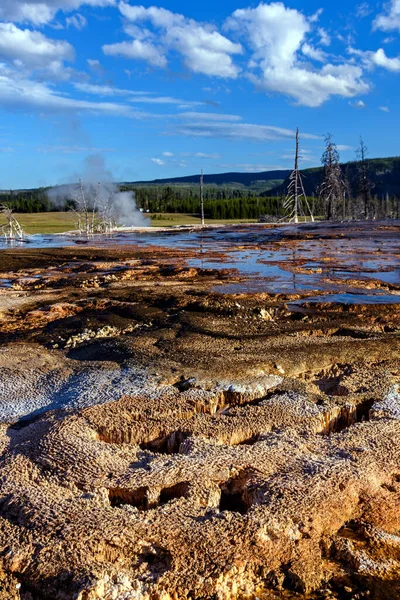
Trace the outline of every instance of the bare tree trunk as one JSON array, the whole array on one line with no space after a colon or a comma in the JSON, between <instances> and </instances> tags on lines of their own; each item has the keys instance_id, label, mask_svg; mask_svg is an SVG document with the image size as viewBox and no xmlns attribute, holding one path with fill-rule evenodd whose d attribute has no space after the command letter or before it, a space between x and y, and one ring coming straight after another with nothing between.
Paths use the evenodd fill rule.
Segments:
<instances>
[{"instance_id":1,"label":"bare tree trunk","mask_svg":"<svg viewBox=\"0 0 400 600\"><path fill-rule=\"evenodd\" d=\"M305 208L310 216L312 221L314 221L313 211L310 206L304 189L302 178L299 168L299 130L297 127L295 140L296 144L295 149L295 158L294 169L290 175L287 193L283 203L284 210L289 214L289 220L299 223L299 213L306 215ZM303 201L305 206L303 208Z\"/></svg>"},{"instance_id":2,"label":"bare tree trunk","mask_svg":"<svg viewBox=\"0 0 400 600\"><path fill-rule=\"evenodd\" d=\"M296 176L294 182L294 222L298 224L298 204L299 200L298 195L298 176ZM299 131L297 127L296 132L296 140L295 159L295 163L294 170L297 175L298 171L299 149Z\"/></svg>"},{"instance_id":3,"label":"bare tree trunk","mask_svg":"<svg viewBox=\"0 0 400 600\"><path fill-rule=\"evenodd\" d=\"M0 205L0 213L5 217L6 221L6 225L1 227L5 238L10 240L17 239L23 239L24 235L23 229L20 224L17 220L12 213L12 209L6 205Z\"/></svg>"},{"instance_id":4,"label":"bare tree trunk","mask_svg":"<svg viewBox=\"0 0 400 600\"><path fill-rule=\"evenodd\" d=\"M201 170L200 181L200 195L201 215L201 223L203 227L205 225L204 210L204 181L203 170Z\"/></svg>"}]
</instances>

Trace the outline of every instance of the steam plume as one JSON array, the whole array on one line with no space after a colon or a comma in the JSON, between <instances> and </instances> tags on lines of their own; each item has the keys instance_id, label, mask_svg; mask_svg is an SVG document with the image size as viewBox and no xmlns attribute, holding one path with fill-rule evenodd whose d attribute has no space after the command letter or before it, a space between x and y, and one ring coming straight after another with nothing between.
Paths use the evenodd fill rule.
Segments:
<instances>
[{"instance_id":1,"label":"steam plume","mask_svg":"<svg viewBox=\"0 0 400 600\"><path fill-rule=\"evenodd\" d=\"M48 196L50 201L59 208L63 208L68 200L76 201L79 195L81 186L89 208L91 210L98 205L110 205L116 221L118 225L138 227L145 227L150 225L149 221L138 209L136 205L135 196L134 192L121 192L118 186L113 183L112 173L106 168L104 158L100 155L92 155L85 158L82 174L77 178L80 182L80 186L76 183L58 186L53 188L48 191Z\"/></svg>"}]
</instances>

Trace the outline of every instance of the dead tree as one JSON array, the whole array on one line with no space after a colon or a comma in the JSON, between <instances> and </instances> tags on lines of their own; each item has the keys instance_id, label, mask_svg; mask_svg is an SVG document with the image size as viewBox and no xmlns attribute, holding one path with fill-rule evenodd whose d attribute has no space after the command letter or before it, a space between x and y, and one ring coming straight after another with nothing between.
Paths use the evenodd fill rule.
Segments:
<instances>
[{"instance_id":1,"label":"dead tree","mask_svg":"<svg viewBox=\"0 0 400 600\"><path fill-rule=\"evenodd\" d=\"M201 170L200 181L200 197L201 217L201 225L203 226L205 225L204 210L204 181L203 170Z\"/></svg>"},{"instance_id":2,"label":"dead tree","mask_svg":"<svg viewBox=\"0 0 400 600\"><path fill-rule=\"evenodd\" d=\"M371 208L371 192L372 186L368 174L368 162L367 158L368 150L363 141L362 137L360 135L360 144L356 154L357 154L358 166L358 195L362 202L363 208L363 215L365 219L369 219Z\"/></svg>"},{"instance_id":3,"label":"dead tree","mask_svg":"<svg viewBox=\"0 0 400 600\"><path fill-rule=\"evenodd\" d=\"M22 227L13 214L12 208L6 205L0 205L0 214L4 216L6 220L6 224L1 227L3 234L7 240L19 239L23 239L24 233Z\"/></svg>"},{"instance_id":4,"label":"dead tree","mask_svg":"<svg viewBox=\"0 0 400 600\"><path fill-rule=\"evenodd\" d=\"M290 221L297 223L299 222L299 215L303 215L306 216L306 211L310 216L312 221L314 221L314 216L309 204L304 188L302 177L299 168L299 160L300 156L299 151L299 131L297 127L296 132L295 160L294 169L289 178L289 183L286 197L285 197L283 205L285 211Z\"/></svg>"},{"instance_id":5,"label":"dead tree","mask_svg":"<svg viewBox=\"0 0 400 600\"><path fill-rule=\"evenodd\" d=\"M88 237L96 233L109 233L116 227L116 221L111 194L104 194L100 182L96 188L91 184L85 185L80 179L73 194L73 199L75 206L72 210L76 214L78 231Z\"/></svg>"},{"instance_id":6,"label":"dead tree","mask_svg":"<svg viewBox=\"0 0 400 600\"><path fill-rule=\"evenodd\" d=\"M96 231L100 233L111 233L115 229L116 225L116 219L115 215L114 208L111 196L107 196L99 201L98 204L97 211L98 217L96 225Z\"/></svg>"},{"instance_id":7,"label":"dead tree","mask_svg":"<svg viewBox=\"0 0 400 600\"><path fill-rule=\"evenodd\" d=\"M335 143L333 142L331 134L327 134L325 138L325 149L321 159L321 162L324 168L322 184L319 187L319 197L325 208L325 215L328 221L337 218L339 213L340 208L344 208L345 200L346 186L340 165L340 157Z\"/></svg>"}]
</instances>

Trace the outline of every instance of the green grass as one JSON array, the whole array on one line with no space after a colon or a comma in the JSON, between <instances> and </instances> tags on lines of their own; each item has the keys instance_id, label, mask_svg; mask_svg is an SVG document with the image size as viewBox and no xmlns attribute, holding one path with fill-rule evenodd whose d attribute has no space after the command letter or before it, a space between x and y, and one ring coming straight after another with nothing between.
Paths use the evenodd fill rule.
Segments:
<instances>
[{"instance_id":1,"label":"green grass","mask_svg":"<svg viewBox=\"0 0 400 600\"><path fill-rule=\"evenodd\" d=\"M151 215L151 223L153 227L163 227L183 225L201 225L201 220L199 217L188 214L166 213L159 213ZM205 219L206 224L225 224L248 223L256 222L256 220L249 220L231 219L219 220Z\"/></svg>"},{"instance_id":2,"label":"green grass","mask_svg":"<svg viewBox=\"0 0 400 600\"><path fill-rule=\"evenodd\" d=\"M44 234L55 233L61 233L76 228L76 216L71 212L47 212L49 213L15 214L15 216L20 223L24 231L29 234L33 234L40 233Z\"/></svg>"},{"instance_id":3,"label":"green grass","mask_svg":"<svg viewBox=\"0 0 400 600\"><path fill-rule=\"evenodd\" d=\"M16 217L27 234L35 234L39 233L43 234L60 233L71 230L76 229L76 216L70 212L47 212L49 213L15 214ZM181 225L201 225L201 219L192 215L180 214L174 214L162 213L164 214L151 215L151 225L155 227L165 227ZM244 222L256 222L249 220L210 220L206 219L206 224L232 224ZM0 218L0 226L3 224Z\"/></svg>"}]
</instances>

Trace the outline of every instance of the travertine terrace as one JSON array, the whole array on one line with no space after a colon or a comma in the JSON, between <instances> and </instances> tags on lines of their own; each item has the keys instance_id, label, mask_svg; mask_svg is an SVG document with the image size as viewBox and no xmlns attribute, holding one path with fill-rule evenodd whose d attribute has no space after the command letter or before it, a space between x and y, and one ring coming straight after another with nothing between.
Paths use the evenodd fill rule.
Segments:
<instances>
[{"instance_id":1,"label":"travertine terrace","mask_svg":"<svg viewBox=\"0 0 400 600\"><path fill-rule=\"evenodd\" d=\"M273 228L265 226L187 233L187 241L174 244L174 238L119 238L35 249L33 244L0 251L0 598L6 600L132 600L325 598L390 600L400 597L400 332L399 226L395 223ZM248 267L255 254L260 270L255 276Z\"/></svg>"}]
</instances>

